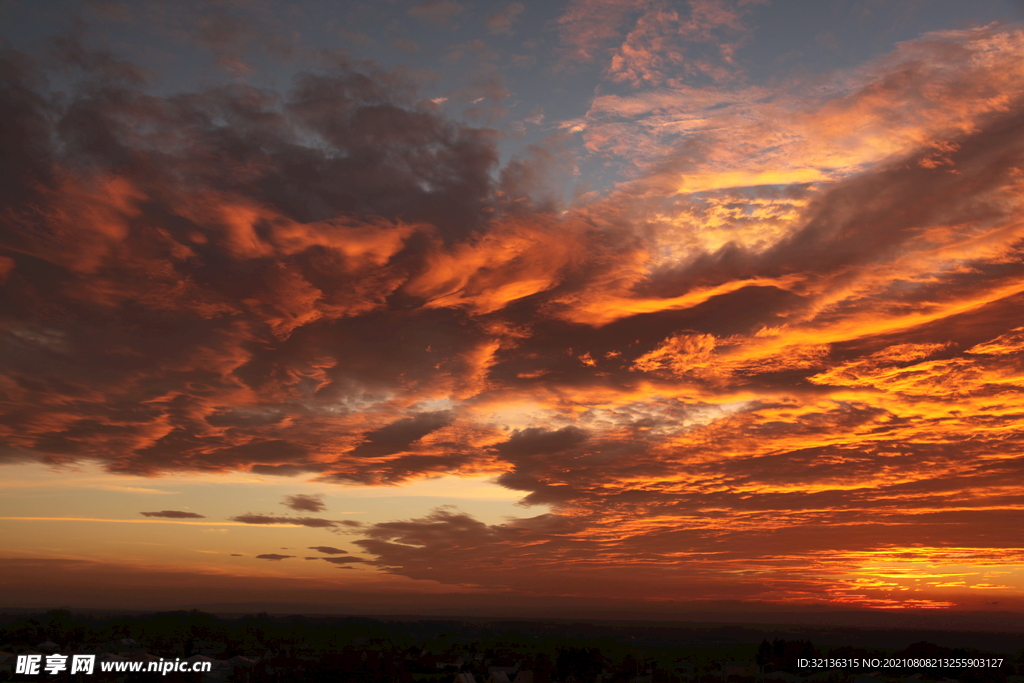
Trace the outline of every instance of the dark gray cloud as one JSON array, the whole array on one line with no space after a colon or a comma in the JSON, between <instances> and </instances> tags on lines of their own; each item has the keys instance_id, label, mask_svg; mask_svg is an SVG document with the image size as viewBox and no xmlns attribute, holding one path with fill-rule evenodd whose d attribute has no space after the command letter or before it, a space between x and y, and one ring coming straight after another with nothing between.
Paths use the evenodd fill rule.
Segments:
<instances>
[{"instance_id":1,"label":"dark gray cloud","mask_svg":"<svg viewBox=\"0 0 1024 683\"><path fill-rule=\"evenodd\" d=\"M337 565L342 565L362 563L366 563L369 561L361 557L351 556L347 556L345 557L306 557L305 560L322 560Z\"/></svg>"},{"instance_id":2,"label":"dark gray cloud","mask_svg":"<svg viewBox=\"0 0 1024 683\"><path fill-rule=\"evenodd\" d=\"M413 417L402 419L378 429L365 434L366 441L362 443L349 453L358 457L376 457L390 455L406 449L421 438L451 422L451 414L444 411L419 414Z\"/></svg>"},{"instance_id":3,"label":"dark gray cloud","mask_svg":"<svg viewBox=\"0 0 1024 683\"><path fill-rule=\"evenodd\" d=\"M273 561L279 561L285 559L294 558L295 556L288 555L284 555L272 553L262 554L256 556L256 559L261 559Z\"/></svg>"},{"instance_id":4,"label":"dark gray cloud","mask_svg":"<svg viewBox=\"0 0 1024 683\"><path fill-rule=\"evenodd\" d=\"M366 563L369 561L361 557L350 556L346 557L338 557L320 558L327 562L337 565L341 565L361 563Z\"/></svg>"},{"instance_id":5,"label":"dark gray cloud","mask_svg":"<svg viewBox=\"0 0 1024 683\"><path fill-rule=\"evenodd\" d=\"M319 518L301 517L291 517L249 513L229 518L230 520L246 524L261 525L286 524L298 525L316 528L332 528L337 526L341 522Z\"/></svg>"},{"instance_id":6,"label":"dark gray cloud","mask_svg":"<svg viewBox=\"0 0 1024 683\"><path fill-rule=\"evenodd\" d=\"M515 431L509 440L493 447L504 456L511 458L522 456L544 455L558 453L574 447L587 440L587 432L572 426L553 431L541 428L530 428Z\"/></svg>"},{"instance_id":7,"label":"dark gray cloud","mask_svg":"<svg viewBox=\"0 0 1024 683\"><path fill-rule=\"evenodd\" d=\"M347 551L333 547L329 546L317 546L315 547L311 547L307 548L326 554L347 554Z\"/></svg>"},{"instance_id":8,"label":"dark gray cloud","mask_svg":"<svg viewBox=\"0 0 1024 683\"><path fill-rule=\"evenodd\" d=\"M326 510L326 506L322 501L322 495L297 494L295 495L286 496L284 500L281 504L293 510L299 511L318 512Z\"/></svg>"},{"instance_id":9,"label":"dark gray cloud","mask_svg":"<svg viewBox=\"0 0 1024 683\"><path fill-rule=\"evenodd\" d=\"M140 512L141 515L149 517L154 517L176 519L205 518L204 515L186 511L166 510L161 511L151 512Z\"/></svg>"}]
</instances>

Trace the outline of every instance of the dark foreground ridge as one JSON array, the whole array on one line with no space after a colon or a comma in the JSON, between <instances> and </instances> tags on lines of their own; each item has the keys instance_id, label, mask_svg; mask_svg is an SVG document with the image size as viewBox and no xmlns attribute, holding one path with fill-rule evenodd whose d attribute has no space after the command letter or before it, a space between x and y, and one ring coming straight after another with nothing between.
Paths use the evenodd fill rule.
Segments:
<instances>
[{"instance_id":1,"label":"dark foreground ridge","mask_svg":"<svg viewBox=\"0 0 1024 683\"><path fill-rule=\"evenodd\" d=\"M0 614L0 681L183 681L265 683L325 682L393 683L802 683L1024 683L1024 634L993 633L752 624L453 619L346 616L273 616L263 613L234 617L218 616L196 610L138 614L88 614L55 609L45 613ZM65 672L28 674L17 672L19 656L34 655L45 664L50 656L95 655L95 674ZM209 673L147 672L149 662L209 662ZM143 662L136 673L125 662Z\"/></svg>"}]
</instances>

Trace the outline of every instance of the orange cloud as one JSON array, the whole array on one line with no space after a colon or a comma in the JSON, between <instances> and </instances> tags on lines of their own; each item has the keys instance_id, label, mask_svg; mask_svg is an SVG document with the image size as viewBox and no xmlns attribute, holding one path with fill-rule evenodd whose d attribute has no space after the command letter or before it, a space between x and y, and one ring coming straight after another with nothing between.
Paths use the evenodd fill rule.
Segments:
<instances>
[{"instance_id":1,"label":"orange cloud","mask_svg":"<svg viewBox=\"0 0 1024 683\"><path fill-rule=\"evenodd\" d=\"M795 80L779 88L671 83L664 73L683 56L669 39L742 30L738 10L722 3L690 2L689 14L646 3L603 3L608 16L582 17L587 3L574 3L559 25L573 60L609 58L609 74L628 84L657 83L657 91L597 96L587 116L566 126L583 134L584 148L570 152L553 144L498 175L496 134L448 121L410 95L400 77L363 64L303 76L281 98L238 84L177 99L97 88L59 102L35 82L22 84L35 120L47 127L49 174L24 178L2 221L4 296L0 364L0 459L62 464L95 459L114 472L152 476L171 471L244 471L352 484L394 485L436 475L485 475L551 512L491 525L448 507L419 517L360 527L360 544L380 574L471 591L628 600L709 599L941 609L974 605L979 593L1021 601L1022 430L1024 231L1019 219L1024 158L1020 32L994 27L930 34L812 93ZM576 153L619 157L633 175L610 191L563 208L530 194L549 167L572 169ZM238 513L235 522L334 529L335 520ZM462 15L458 3L423 3L412 14L440 24ZM102 139L86 167L74 141ZM505 98L501 81L484 79L482 88Z\"/></svg>"}]
</instances>

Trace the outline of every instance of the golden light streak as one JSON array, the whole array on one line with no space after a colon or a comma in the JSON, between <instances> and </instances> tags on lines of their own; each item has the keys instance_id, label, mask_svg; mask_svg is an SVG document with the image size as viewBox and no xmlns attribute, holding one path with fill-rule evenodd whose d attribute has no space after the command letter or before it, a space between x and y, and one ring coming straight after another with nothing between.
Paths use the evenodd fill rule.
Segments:
<instances>
[{"instance_id":1,"label":"golden light streak","mask_svg":"<svg viewBox=\"0 0 1024 683\"><path fill-rule=\"evenodd\" d=\"M122 519L75 517L30 517L2 516L0 520L15 521L58 521L145 524L170 524L204 526L240 526L252 528L256 526L291 527L302 527L298 524L276 523L266 525L256 525L239 522L209 522L185 520L161 519Z\"/></svg>"}]
</instances>

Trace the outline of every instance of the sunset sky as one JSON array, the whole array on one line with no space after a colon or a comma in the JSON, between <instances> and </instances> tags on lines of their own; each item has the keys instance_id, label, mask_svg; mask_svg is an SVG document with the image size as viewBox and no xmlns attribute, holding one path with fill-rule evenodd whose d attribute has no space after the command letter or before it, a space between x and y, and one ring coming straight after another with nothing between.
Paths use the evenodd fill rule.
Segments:
<instances>
[{"instance_id":1,"label":"sunset sky","mask_svg":"<svg viewBox=\"0 0 1024 683\"><path fill-rule=\"evenodd\" d=\"M237 603L425 613L440 609L580 615L590 608L626 611L896 609L1024 611L1024 4L1007 0L571 0L567 2L248 0L1 0L0 22L0 607L156 608Z\"/></svg>"}]
</instances>

